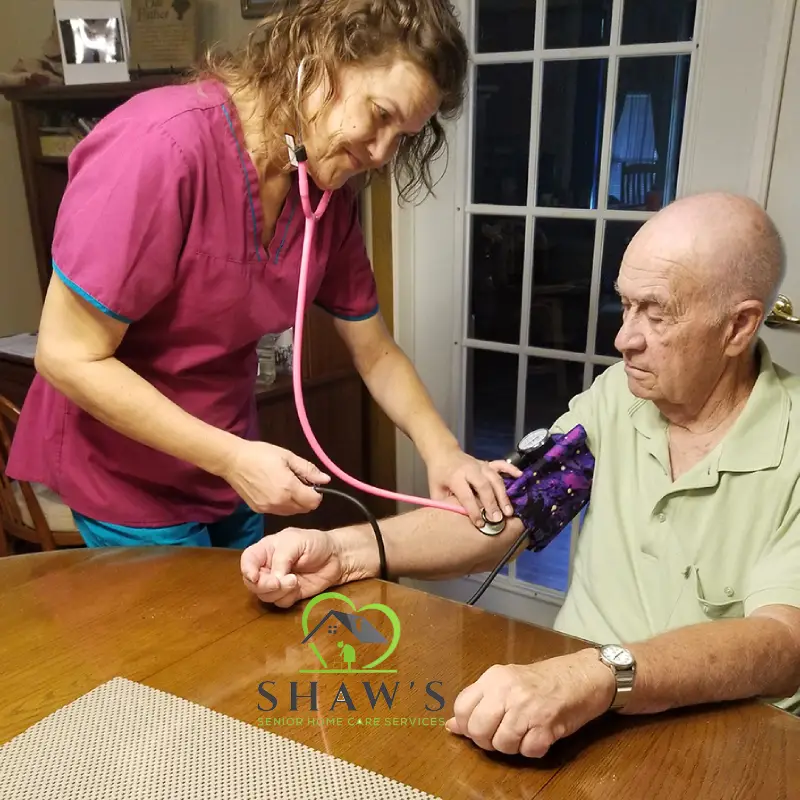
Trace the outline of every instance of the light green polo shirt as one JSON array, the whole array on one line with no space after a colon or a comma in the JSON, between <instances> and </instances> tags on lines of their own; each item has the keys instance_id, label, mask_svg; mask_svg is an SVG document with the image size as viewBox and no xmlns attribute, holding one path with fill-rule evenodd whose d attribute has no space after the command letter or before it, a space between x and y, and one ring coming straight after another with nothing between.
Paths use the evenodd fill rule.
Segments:
<instances>
[{"instance_id":1,"label":"light green polo shirt","mask_svg":"<svg viewBox=\"0 0 800 800\"><path fill-rule=\"evenodd\" d=\"M635 642L681 626L747 616L761 606L775 604L800 605L800 378L774 365L764 344L759 342L760 365L758 379L741 415L717 447L674 483L670 476L666 422L654 404L631 395L621 362L607 369L588 390L574 398L552 429L565 432L579 423L585 427L596 464L591 500L577 540L573 572L564 604L554 624L557 630L598 643ZM797 697L788 705L798 708Z\"/></svg>"}]
</instances>

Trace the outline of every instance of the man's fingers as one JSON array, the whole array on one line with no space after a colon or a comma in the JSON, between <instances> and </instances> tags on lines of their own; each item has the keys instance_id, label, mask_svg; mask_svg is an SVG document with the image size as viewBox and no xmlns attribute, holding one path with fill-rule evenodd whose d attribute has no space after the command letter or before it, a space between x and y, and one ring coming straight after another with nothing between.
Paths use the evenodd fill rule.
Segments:
<instances>
[{"instance_id":1,"label":"man's fingers","mask_svg":"<svg viewBox=\"0 0 800 800\"><path fill-rule=\"evenodd\" d=\"M492 742L498 728L502 722L505 710L501 703L484 695L480 701L473 710L466 725L466 734L482 749L490 751L494 749Z\"/></svg>"},{"instance_id":2,"label":"man's fingers","mask_svg":"<svg viewBox=\"0 0 800 800\"><path fill-rule=\"evenodd\" d=\"M519 752L522 756L530 758L541 758L545 756L555 741L555 738L549 730L539 726L534 726L527 731L520 743Z\"/></svg>"},{"instance_id":3,"label":"man's fingers","mask_svg":"<svg viewBox=\"0 0 800 800\"><path fill-rule=\"evenodd\" d=\"M240 569L243 576L252 583L256 583L258 581L261 568L269 565L273 548L271 543L266 536L262 540L248 547L244 550L240 559Z\"/></svg>"},{"instance_id":4,"label":"man's fingers","mask_svg":"<svg viewBox=\"0 0 800 800\"><path fill-rule=\"evenodd\" d=\"M285 608L290 606L296 601L299 596L299 583L297 577L293 575L289 575L279 579L274 576L270 576L269 584L270 588L264 591L257 592L257 596L264 602L280 607Z\"/></svg>"},{"instance_id":5,"label":"man's fingers","mask_svg":"<svg viewBox=\"0 0 800 800\"><path fill-rule=\"evenodd\" d=\"M492 738L492 745L494 749L505 754L513 755L519 753L523 739L528 734L528 725L524 717L519 714L519 709L507 709Z\"/></svg>"},{"instance_id":6,"label":"man's fingers","mask_svg":"<svg viewBox=\"0 0 800 800\"><path fill-rule=\"evenodd\" d=\"M271 570L271 574L279 579L292 574L299 560L301 554L299 546L290 546L290 549L276 550L272 557Z\"/></svg>"},{"instance_id":7,"label":"man's fingers","mask_svg":"<svg viewBox=\"0 0 800 800\"><path fill-rule=\"evenodd\" d=\"M449 731L463 735L468 735L468 725L471 713L481 700L483 696L483 692L480 686L476 684L472 684L460 692L454 703L453 718L452 725L449 721L447 725Z\"/></svg>"}]
</instances>

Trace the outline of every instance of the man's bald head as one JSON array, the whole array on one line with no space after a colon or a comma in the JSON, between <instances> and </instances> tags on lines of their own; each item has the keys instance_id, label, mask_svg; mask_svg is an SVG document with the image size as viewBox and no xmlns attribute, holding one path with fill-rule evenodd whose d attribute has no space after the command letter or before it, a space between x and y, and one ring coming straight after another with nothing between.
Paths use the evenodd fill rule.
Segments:
<instances>
[{"instance_id":1,"label":"man's bald head","mask_svg":"<svg viewBox=\"0 0 800 800\"><path fill-rule=\"evenodd\" d=\"M636 243L683 267L676 270L674 288L679 294L687 277L695 290L708 299L711 304L722 312L733 303L754 299L762 303L767 314L771 308L785 274L785 253L781 237L770 217L759 204L747 197L727 193L717 192L694 195L675 201L657 214L640 230L642 241Z\"/></svg>"},{"instance_id":2,"label":"man's bald head","mask_svg":"<svg viewBox=\"0 0 800 800\"><path fill-rule=\"evenodd\" d=\"M651 399L663 408L691 408L703 403L726 372L752 361L759 328L768 314L783 277L785 259L782 241L772 221L758 204L747 198L721 193L695 195L674 202L650 219L638 232L626 250L616 282L623 304L623 321L615 342L624 359L631 391L638 396Z\"/></svg>"}]
</instances>

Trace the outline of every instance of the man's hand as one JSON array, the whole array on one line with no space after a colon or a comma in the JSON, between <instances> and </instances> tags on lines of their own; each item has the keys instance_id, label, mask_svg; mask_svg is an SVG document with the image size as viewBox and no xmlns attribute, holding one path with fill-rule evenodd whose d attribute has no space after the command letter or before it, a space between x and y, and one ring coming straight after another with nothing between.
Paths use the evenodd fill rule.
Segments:
<instances>
[{"instance_id":1,"label":"man's hand","mask_svg":"<svg viewBox=\"0 0 800 800\"><path fill-rule=\"evenodd\" d=\"M261 600L286 609L298 601L318 594L331 586L347 582L347 571L335 540L329 533L315 530L288 528L276 534L266 536L243 551L240 561L241 572L245 586Z\"/></svg>"},{"instance_id":2,"label":"man's hand","mask_svg":"<svg viewBox=\"0 0 800 800\"><path fill-rule=\"evenodd\" d=\"M614 697L615 684L611 669L599 661L597 650L589 648L575 653L528 665L495 665L488 669L478 680L459 694L454 703L454 716L445 725L450 732L468 737L482 749L537 758L543 757L555 741L568 736L609 709Z\"/></svg>"},{"instance_id":3,"label":"man's hand","mask_svg":"<svg viewBox=\"0 0 800 800\"><path fill-rule=\"evenodd\" d=\"M471 520L478 528L484 524L480 509L485 509L486 517L489 521L499 522L502 518L513 514L513 508L507 495L501 472L517 478L521 473L517 468L504 461L487 462L478 460L456 447L438 452L427 461L427 468L431 498L437 500L446 500L452 495L467 512Z\"/></svg>"}]
</instances>

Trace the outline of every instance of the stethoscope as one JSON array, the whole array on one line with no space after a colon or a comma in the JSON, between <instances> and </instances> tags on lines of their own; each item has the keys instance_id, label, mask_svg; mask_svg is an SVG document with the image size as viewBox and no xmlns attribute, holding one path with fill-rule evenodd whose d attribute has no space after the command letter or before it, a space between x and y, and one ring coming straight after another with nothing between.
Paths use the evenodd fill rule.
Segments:
<instances>
[{"instance_id":1,"label":"stethoscope","mask_svg":"<svg viewBox=\"0 0 800 800\"><path fill-rule=\"evenodd\" d=\"M305 222L293 336L294 364L302 364L303 335L309 266L316 226L328 207L332 194L331 190L325 190L316 208L311 206L306 147L289 134L285 135L290 162L297 169L300 195ZM300 425L311 448L328 470L345 483L367 494L413 505L434 508L468 516L468 512L462 506L387 490L372 486L351 476L336 465L324 451L313 432L306 411L302 387L302 371L295 368L292 372L293 393ZM513 452L506 457L509 462L519 466L528 463L549 446L550 436L546 429L536 429L522 438ZM314 486L320 493L339 496L357 505L370 523L376 538L380 556L382 578L389 579L383 540L376 518L361 501L346 493L323 486ZM511 547L474 595L466 603L471 605L480 597L500 570L519 548L528 535L527 529ZM496 536L506 528L506 519L496 523L487 520L485 510L481 510L484 523L479 529L486 536ZM302 81L302 63L298 75L298 92Z\"/></svg>"}]
</instances>

